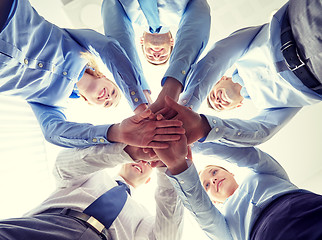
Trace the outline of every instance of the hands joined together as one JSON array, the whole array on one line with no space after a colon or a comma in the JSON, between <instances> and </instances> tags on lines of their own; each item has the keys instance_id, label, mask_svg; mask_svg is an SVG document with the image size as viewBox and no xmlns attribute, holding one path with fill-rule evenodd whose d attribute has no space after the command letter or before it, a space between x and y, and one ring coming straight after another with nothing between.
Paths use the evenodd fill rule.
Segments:
<instances>
[{"instance_id":1,"label":"hands joined together","mask_svg":"<svg viewBox=\"0 0 322 240\"><path fill-rule=\"evenodd\" d=\"M112 141L122 142L128 144L126 150L134 160L141 160L152 161L150 166L160 166L160 160L166 166L172 174L177 174L183 171L187 168L186 158L192 159L191 152L188 145L207 135L210 130L210 126L205 118L186 107L179 105L176 101L165 95L164 102L165 106L154 113L150 108L127 119L123 120L120 124L116 124L115 133L109 131L112 137L108 139Z\"/></svg>"}]
</instances>

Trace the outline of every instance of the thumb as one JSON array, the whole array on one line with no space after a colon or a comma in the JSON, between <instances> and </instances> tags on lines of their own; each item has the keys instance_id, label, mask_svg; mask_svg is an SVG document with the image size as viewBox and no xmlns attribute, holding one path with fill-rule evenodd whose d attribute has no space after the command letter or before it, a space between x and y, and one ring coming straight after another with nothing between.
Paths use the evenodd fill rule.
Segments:
<instances>
[{"instance_id":1,"label":"thumb","mask_svg":"<svg viewBox=\"0 0 322 240\"><path fill-rule=\"evenodd\" d=\"M133 116L132 119L135 123L138 123L145 119L149 118L152 113L152 112L150 109L146 109L146 110L140 113Z\"/></svg>"},{"instance_id":2,"label":"thumb","mask_svg":"<svg viewBox=\"0 0 322 240\"><path fill-rule=\"evenodd\" d=\"M177 111L182 106L178 104L178 103L168 96L165 96L165 101L167 106Z\"/></svg>"}]
</instances>

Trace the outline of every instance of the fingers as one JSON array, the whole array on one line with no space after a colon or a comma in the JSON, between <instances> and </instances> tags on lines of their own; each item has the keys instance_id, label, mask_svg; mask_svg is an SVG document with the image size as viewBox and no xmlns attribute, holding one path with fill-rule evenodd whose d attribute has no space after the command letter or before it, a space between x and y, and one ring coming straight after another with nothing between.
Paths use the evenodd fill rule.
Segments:
<instances>
[{"instance_id":1,"label":"fingers","mask_svg":"<svg viewBox=\"0 0 322 240\"><path fill-rule=\"evenodd\" d=\"M138 123L145 119L150 118L153 113L152 112L150 109L146 109L146 110L138 114L133 116L132 118L133 122Z\"/></svg>"},{"instance_id":2,"label":"fingers","mask_svg":"<svg viewBox=\"0 0 322 240\"><path fill-rule=\"evenodd\" d=\"M182 126L183 123L179 120L159 120L161 121L156 121L155 124L157 125L154 125L158 128L174 127L178 127Z\"/></svg>"},{"instance_id":3,"label":"fingers","mask_svg":"<svg viewBox=\"0 0 322 240\"><path fill-rule=\"evenodd\" d=\"M182 135L180 134L185 134L185 130L184 128L180 126L181 127L175 127L161 128L157 128L154 132L155 135L165 135L178 134Z\"/></svg>"},{"instance_id":4,"label":"fingers","mask_svg":"<svg viewBox=\"0 0 322 240\"><path fill-rule=\"evenodd\" d=\"M164 142L168 142L181 140L179 139L181 138L180 135L155 135L153 139L155 140L153 141Z\"/></svg>"},{"instance_id":5,"label":"fingers","mask_svg":"<svg viewBox=\"0 0 322 240\"><path fill-rule=\"evenodd\" d=\"M169 144L161 142L150 142L147 147L149 148L160 149L167 149L169 146Z\"/></svg>"}]
</instances>

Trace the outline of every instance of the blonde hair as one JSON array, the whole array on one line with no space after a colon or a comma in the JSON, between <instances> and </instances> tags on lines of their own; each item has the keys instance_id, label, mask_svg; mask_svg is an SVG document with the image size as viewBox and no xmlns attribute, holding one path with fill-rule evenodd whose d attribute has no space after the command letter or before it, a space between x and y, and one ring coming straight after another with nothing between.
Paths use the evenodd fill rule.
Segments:
<instances>
[{"instance_id":1,"label":"blonde hair","mask_svg":"<svg viewBox=\"0 0 322 240\"><path fill-rule=\"evenodd\" d=\"M98 60L96 56L91 53L87 51L85 52L81 52L80 54L83 59L87 60L87 65L90 69L94 69L90 71L86 69L86 73L90 74L98 78L100 78L106 76L102 73L98 64ZM112 105L115 107L116 107L120 101L121 97L121 92L119 88L115 83L115 82L106 77L106 79L114 85L116 90L117 90L117 96L115 100L115 104Z\"/></svg>"}]
</instances>

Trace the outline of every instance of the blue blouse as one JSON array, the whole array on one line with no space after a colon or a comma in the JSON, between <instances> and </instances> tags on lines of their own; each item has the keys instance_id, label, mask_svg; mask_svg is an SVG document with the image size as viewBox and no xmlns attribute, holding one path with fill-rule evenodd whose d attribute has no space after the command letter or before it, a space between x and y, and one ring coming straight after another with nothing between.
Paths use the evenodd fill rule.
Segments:
<instances>
[{"instance_id":1,"label":"blue blouse","mask_svg":"<svg viewBox=\"0 0 322 240\"><path fill-rule=\"evenodd\" d=\"M87 63L86 59L80 58L80 52L88 51L100 58L112 73L117 84L121 85L128 81L127 85L137 85L138 73L117 41L112 38L102 35L92 30L83 29L79 30L73 29L62 29L47 21L36 12L27 0L14 0L12 8L12 14L9 14L7 23L0 34L0 94L18 96L28 101L35 113L45 137L50 142L65 147L85 147L93 145L109 143L105 136L110 125L94 126L90 124L67 122L61 107L63 102L72 94L74 86Z\"/></svg>"}]
</instances>

